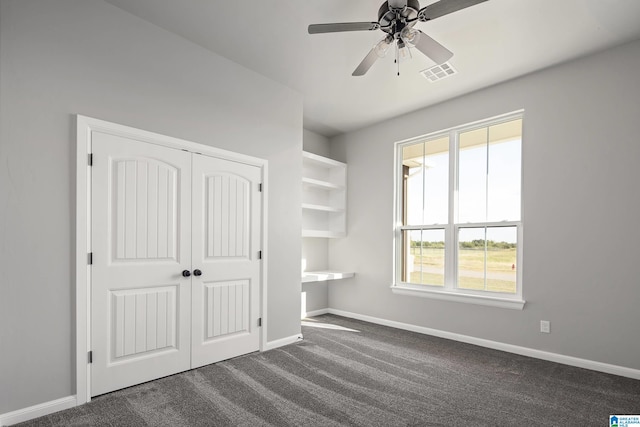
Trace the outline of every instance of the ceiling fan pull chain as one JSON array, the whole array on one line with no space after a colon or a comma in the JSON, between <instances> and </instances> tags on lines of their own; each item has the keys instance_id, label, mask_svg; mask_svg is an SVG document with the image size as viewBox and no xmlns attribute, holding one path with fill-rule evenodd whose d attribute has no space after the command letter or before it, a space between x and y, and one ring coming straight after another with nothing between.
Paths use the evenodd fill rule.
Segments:
<instances>
[{"instance_id":1,"label":"ceiling fan pull chain","mask_svg":"<svg viewBox=\"0 0 640 427\"><path fill-rule=\"evenodd\" d=\"M395 45L395 52L396 56L394 60L392 61L396 63L396 67L398 68L398 75L400 75L400 56L398 52L399 51L398 47L398 43L394 43Z\"/></svg>"},{"instance_id":2,"label":"ceiling fan pull chain","mask_svg":"<svg viewBox=\"0 0 640 427\"><path fill-rule=\"evenodd\" d=\"M396 50L395 48L396 53L396 57L395 61L397 65L397 76L401 75L400 74L400 62L399 53L400 49L399 48L398 43L396 43Z\"/></svg>"}]
</instances>

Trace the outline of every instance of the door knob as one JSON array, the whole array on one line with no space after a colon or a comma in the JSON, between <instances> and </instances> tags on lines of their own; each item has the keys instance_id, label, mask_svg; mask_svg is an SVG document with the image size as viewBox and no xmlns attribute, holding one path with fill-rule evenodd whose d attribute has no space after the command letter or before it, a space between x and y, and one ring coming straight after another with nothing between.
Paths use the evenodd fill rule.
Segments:
<instances>
[{"instance_id":1,"label":"door knob","mask_svg":"<svg viewBox=\"0 0 640 427\"><path fill-rule=\"evenodd\" d=\"M185 277L189 277L191 274L189 270L183 270L182 272L182 276Z\"/></svg>"},{"instance_id":2,"label":"door knob","mask_svg":"<svg viewBox=\"0 0 640 427\"><path fill-rule=\"evenodd\" d=\"M202 275L202 271L198 269L195 269L193 272L194 276L200 276Z\"/></svg>"}]
</instances>

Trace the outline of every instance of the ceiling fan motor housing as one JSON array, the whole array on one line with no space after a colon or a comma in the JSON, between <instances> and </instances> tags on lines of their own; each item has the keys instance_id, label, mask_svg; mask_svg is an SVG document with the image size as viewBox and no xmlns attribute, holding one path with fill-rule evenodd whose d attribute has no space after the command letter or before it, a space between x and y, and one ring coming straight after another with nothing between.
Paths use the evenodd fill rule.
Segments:
<instances>
[{"instance_id":1,"label":"ceiling fan motor housing","mask_svg":"<svg viewBox=\"0 0 640 427\"><path fill-rule=\"evenodd\" d=\"M417 21L418 14L420 9L420 5L418 0L407 0L407 5L404 9L397 11L390 8L388 1L385 1L381 6L378 12L378 21L383 31L393 35L400 32L405 26L413 27ZM411 22L405 22L408 20L414 20Z\"/></svg>"}]
</instances>

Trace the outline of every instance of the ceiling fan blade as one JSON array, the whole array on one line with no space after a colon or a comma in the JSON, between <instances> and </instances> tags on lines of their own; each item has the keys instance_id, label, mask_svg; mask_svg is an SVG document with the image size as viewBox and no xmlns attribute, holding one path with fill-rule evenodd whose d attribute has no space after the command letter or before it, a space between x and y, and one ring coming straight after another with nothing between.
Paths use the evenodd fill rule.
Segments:
<instances>
[{"instance_id":1,"label":"ceiling fan blade","mask_svg":"<svg viewBox=\"0 0 640 427\"><path fill-rule=\"evenodd\" d=\"M449 60L454 54L435 40L419 30L417 30L420 34L416 41L414 43L415 48L417 49L432 60L439 65Z\"/></svg>"},{"instance_id":2,"label":"ceiling fan blade","mask_svg":"<svg viewBox=\"0 0 640 427\"><path fill-rule=\"evenodd\" d=\"M377 59L384 56L394 40L392 36L388 35L377 43L365 57L352 74L352 76L363 76L371 67Z\"/></svg>"},{"instance_id":3,"label":"ceiling fan blade","mask_svg":"<svg viewBox=\"0 0 640 427\"><path fill-rule=\"evenodd\" d=\"M379 58L385 54L393 38L387 37L378 42L365 57L352 74L352 76L363 76L371 67L376 61Z\"/></svg>"},{"instance_id":4,"label":"ceiling fan blade","mask_svg":"<svg viewBox=\"0 0 640 427\"><path fill-rule=\"evenodd\" d=\"M353 72L351 76L363 76L371 67L379 57L375 51L375 49L371 49L371 51L367 54L363 60Z\"/></svg>"},{"instance_id":5,"label":"ceiling fan blade","mask_svg":"<svg viewBox=\"0 0 640 427\"><path fill-rule=\"evenodd\" d=\"M407 5L407 0L388 0L388 5L390 9L404 9Z\"/></svg>"},{"instance_id":6,"label":"ceiling fan blade","mask_svg":"<svg viewBox=\"0 0 640 427\"><path fill-rule=\"evenodd\" d=\"M351 22L347 23L340 23L318 24L312 24L308 26L308 34L329 33L334 32L357 31L365 31L376 30L380 28L379 23L375 22Z\"/></svg>"},{"instance_id":7,"label":"ceiling fan blade","mask_svg":"<svg viewBox=\"0 0 640 427\"><path fill-rule=\"evenodd\" d=\"M432 20L445 15L461 10L488 0L442 0L431 4L421 9L418 16L420 21L425 21Z\"/></svg>"}]
</instances>

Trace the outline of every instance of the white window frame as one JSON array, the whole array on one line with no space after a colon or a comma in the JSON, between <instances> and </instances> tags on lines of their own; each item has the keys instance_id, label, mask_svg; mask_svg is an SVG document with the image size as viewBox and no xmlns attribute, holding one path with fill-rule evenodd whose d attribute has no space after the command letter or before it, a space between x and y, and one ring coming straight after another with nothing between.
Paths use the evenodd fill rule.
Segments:
<instances>
[{"instance_id":1,"label":"white window frame","mask_svg":"<svg viewBox=\"0 0 640 427\"><path fill-rule=\"evenodd\" d=\"M524 129L524 111L520 110L511 113L435 132L395 143L394 152L394 196L393 281L391 289L394 294L422 297L520 310L524 309L525 301L523 297L523 217L523 161L524 143L521 150L521 198L520 221L483 222L479 223L455 223L456 214L458 209L456 197L458 189L458 157L459 137L461 133L514 120L522 119ZM403 152L403 147L423 141L445 136L449 136L449 159L448 224L403 226ZM517 227L517 255L516 294L456 288L458 233L460 229L468 228L503 227ZM403 232L409 230L431 230L429 229L445 230L445 286L437 286L422 284L414 284L402 281L403 261Z\"/></svg>"}]
</instances>

